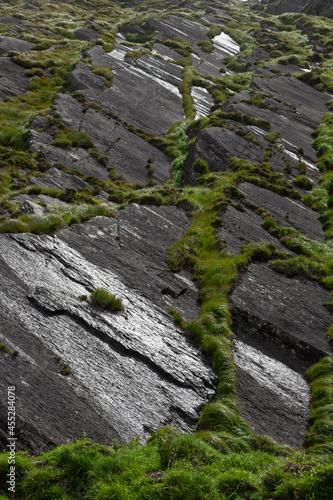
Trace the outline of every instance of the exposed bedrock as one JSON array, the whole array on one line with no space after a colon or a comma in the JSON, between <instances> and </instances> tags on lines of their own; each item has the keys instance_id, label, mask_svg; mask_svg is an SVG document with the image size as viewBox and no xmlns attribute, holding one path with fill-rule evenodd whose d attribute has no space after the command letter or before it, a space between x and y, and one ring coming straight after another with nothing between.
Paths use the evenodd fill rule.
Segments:
<instances>
[{"instance_id":1,"label":"exposed bedrock","mask_svg":"<svg viewBox=\"0 0 333 500\"><path fill-rule=\"evenodd\" d=\"M180 67L169 62L148 55L140 57L138 60L128 59L121 61L117 60L117 53L110 52L99 64L100 52L97 50L97 60L93 59L93 64L102 66L106 65L113 69L114 77L112 87L103 89L102 80L100 80L100 86L96 88L95 82L96 78L103 78L93 74L87 67L83 70L83 63L79 63L71 74L71 91L78 90L90 101L98 104L106 110L120 115L121 118L148 132L158 135L165 135L172 124L184 118L181 95L178 88L182 80L182 72ZM95 52L89 51L92 57Z\"/></svg>"},{"instance_id":2,"label":"exposed bedrock","mask_svg":"<svg viewBox=\"0 0 333 500\"><path fill-rule=\"evenodd\" d=\"M304 376L305 370L331 352L325 333L331 321L331 315L323 304L330 301L330 292L314 281L304 276L288 277L271 269L268 264L253 263L239 279L230 297L230 302L233 320L234 344L234 357L236 369L238 403L242 414L255 432L268 435L282 443L287 443L297 448L302 446L307 428L307 421L309 414L309 388ZM242 247L250 243L270 242L279 250L289 252L279 241L262 227L263 218L253 209L257 207L265 209L283 226L291 226L311 238L319 240L323 238L323 231L316 212L296 201L249 183L243 183L238 186L246 199L236 207L229 206L222 216L223 224L217 234L230 254L240 254ZM248 201L253 208L249 208Z\"/></svg>"},{"instance_id":3,"label":"exposed bedrock","mask_svg":"<svg viewBox=\"0 0 333 500\"><path fill-rule=\"evenodd\" d=\"M186 274L175 275L166 270L164 249L182 236L188 222L184 211L173 207L132 206L119 212L119 219L99 217L82 225L75 225L58 233L57 237L29 235L2 235L0 239L1 293L1 343L18 352L18 356L1 351L1 366L2 392L9 385L16 385L18 418L17 433L20 447L38 451L46 448L50 442L58 443L78 437L84 432L91 437L105 443L116 437L126 442L139 434L144 441L151 431L167 424L174 424L184 430L195 430L198 410L213 396L216 378L206 359L174 323L166 308L171 305L182 311L185 317L192 318L197 314L197 291ZM117 314L102 310L83 298L99 287L107 288L122 299L125 309ZM70 374L64 375L69 366ZM0 399L6 400L3 392Z\"/></svg>"},{"instance_id":4,"label":"exposed bedrock","mask_svg":"<svg viewBox=\"0 0 333 500\"><path fill-rule=\"evenodd\" d=\"M249 268L231 296L231 304L235 347L234 354L236 369L238 402L243 416L248 420L252 429L258 433L267 434L277 440L298 447L302 446L307 428L307 420L309 413L309 388L303 377L305 370L322 357L332 354L324 333L332 320L322 303L330 299L330 293L314 282L303 278L289 278L273 271L265 264L254 264Z\"/></svg>"},{"instance_id":5,"label":"exposed bedrock","mask_svg":"<svg viewBox=\"0 0 333 500\"><path fill-rule=\"evenodd\" d=\"M58 94L55 100L56 113L67 127L89 134L101 155L105 156L106 163L102 164L85 149L72 147L69 151L52 145L54 128L49 122L44 123L37 119L33 120L29 143L31 149L36 152L41 151L49 164L62 163L74 169L78 169L88 176L92 176L105 180L109 180L109 170L114 168L129 181L147 184L149 180L147 163L154 169L153 179L155 184L162 184L170 178L171 170L171 159L155 147L134 133L129 131L121 122L91 108L84 112L82 104L68 94ZM45 185L46 179L39 178L36 182Z\"/></svg>"},{"instance_id":6,"label":"exposed bedrock","mask_svg":"<svg viewBox=\"0 0 333 500\"><path fill-rule=\"evenodd\" d=\"M271 149L270 165L276 170L282 173L286 179L291 180L300 174L296 164L301 160L306 168L306 174L314 183L318 183L319 173L316 165L316 152L311 146L313 139L312 134L321 122L323 116L327 111L328 95L319 92L292 76L277 76L268 66L256 71L253 77L250 89L241 92L224 103L221 109L230 114L223 127L213 127L202 130L198 135L195 142L190 149L185 165L184 182L194 184L201 173L195 171L194 161L198 158L202 158L207 161L211 171L223 171L228 170L228 161L234 156L256 163L262 163L267 148ZM268 135L269 131L253 125L242 125L233 117L232 113L265 120L270 123L272 131L276 133L276 148ZM254 95L260 95L264 103L261 107L255 106L251 100Z\"/></svg>"},{"instance_id":7,"label":"exposed bedrock","mask_svg":"<svg viewBox=\"0 0 333 500\"><path fill-rule=\"evenodd\" d=\"M303 12L308 14L315 15L331 17L333 16L333 4L332 0L295 0L291 2L287 0L282 0L278 1L274 0L269 0L267 7L267 12L271 14L279 15L288 12Z\"/></svg>"}]
</instances>

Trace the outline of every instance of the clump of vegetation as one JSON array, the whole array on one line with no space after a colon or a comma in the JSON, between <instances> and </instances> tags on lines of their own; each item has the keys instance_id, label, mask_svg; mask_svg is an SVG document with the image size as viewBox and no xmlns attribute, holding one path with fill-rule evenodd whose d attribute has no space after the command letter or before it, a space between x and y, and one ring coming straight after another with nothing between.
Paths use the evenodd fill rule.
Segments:
<instances>
[{"instance_id":1,"label":"clump of vegetation","mask_svg":"<svg viewBox=\"0 0 333 500\"><path fill-rule=\"evenodd\" d=\"M123 310L124 306L121 298L117 297L113 294L107 290L103 288L97 288L91 294L91 300L93 304L104 309L107 309L113 312Z\"/></svg>"}]
</instances>

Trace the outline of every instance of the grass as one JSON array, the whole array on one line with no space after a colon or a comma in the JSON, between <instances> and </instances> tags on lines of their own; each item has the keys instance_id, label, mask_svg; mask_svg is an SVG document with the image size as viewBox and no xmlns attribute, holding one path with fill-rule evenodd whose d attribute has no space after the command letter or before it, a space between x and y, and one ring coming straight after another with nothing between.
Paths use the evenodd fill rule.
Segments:
<instances>
[{"instance_id":1,"label":"grass","mask_svg":"<svg viewBox=\"0 0 333 500\"><path fill-rule=\"evenodd\" d=\"M103 288L97 288L91 294L91 300L94 305L102 308L103 309L107 309L113 312L120 311L124 309L123 304L121 298L117 297L113 294L107 290Z\"/></svg>"}]
</instances>

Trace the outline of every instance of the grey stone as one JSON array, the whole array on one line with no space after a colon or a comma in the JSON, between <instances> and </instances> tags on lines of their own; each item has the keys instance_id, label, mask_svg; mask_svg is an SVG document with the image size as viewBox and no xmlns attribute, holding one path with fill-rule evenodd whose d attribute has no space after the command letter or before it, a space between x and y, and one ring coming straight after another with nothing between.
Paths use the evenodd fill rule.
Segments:
<instances>
[{"instance_id":1,"label":"grey stone","mask_svg":"<svg viewBox=\"0 0 333 500\"><path fill-rule=\"evenodd\" d=\"M226 244L228 253L231 254L240 254L242 247L250 243L255 243L266 242L273 243L276 248L280 250L286 251L285 247L281 244L279 240L273 236L260 226L264 222L261 216L252 211L243 209L243 211L228 205L226 212L222 214L223 226L218 231L218 236L220 240Z\"/></svg>"},{"instance_id":2,"label":"grey stone","mask_svg":"<svg viewBox=\"0 0 333 500\"><path fill-rule=\"evenodd\" d=\"M237 383L237 398L242 413L254 431L260 434L264 433L279 441L299 448L302 444L307 427L307 420L309 413L309 390L302 376L307 368L324 356L332 354L324 332L332 321L329 313L323 306L323 302L330 300L330 292L324 289L318 284L303 277L292 279L274 272L265 264L252 264L231 295L231 307L233 318L233 331L235 335L235 356Z\"/></svg>"},{"instance_id":3,"label":"grey stone","mask_svg":"<svg viewBox=\"0 0 333 500\"><path fill-rule=\"evenodd\" d=\"M4 36L0 36L0 56L2 56L7 55L10 51L23 52L30 51L34 44L26 41L11 37Z\"/></svg>"},{"instance_id":4,"label":"grey stone","mask_svg":"<svg viewBox=\"0 0 333 500\"><path fill-rule=\"evenodd\" d=\"M54 102L56 109L56 113L58 113L66 126L73 129L80 130L83 114L83 107L81 103L68 94L62 93L57 94Z\"/></svg>"},{"instance_id":5,"label":"grey stone","mask_svg":"<svg viewBox=\"0 0 333 500\"><path fill-rule=\"evenodd\" d=\"M100 34L86 27L83 27L75 31L75 36L80 39L88 41L92 41L98 39L100 36Z\"/></svg>"},{"instance_id":6,"label":"grey stone","mask_svg":"<svg viewBox=\"0 0 333 500\"><path fill-rule=\"evenodd\" d=\"M135 134L130 132L120 123L112 118L108 118L97 112L91 109L85 113L81 130L88 133L92 137L100 152L109 157L109 165L131 182L139 182L145 184L149 181L147 163L149 159L153 159L151 166L154 170L154 180L156 184L163 184L170 178L171 172L171 161L166 155L150 144Z\"/></svg>"},{"instance_id":7,"label":"grey stone","mask_svg":"<svg viewBox=\"0 0 333 500\"><path fill-rule=\"evenodd\" d=\"M94 88L95 92L100 91L106 87L107 81L104 77L96 75L81 61L75 66L69 77L69 81L72 92L85 90L86 89Z\"/></svg>"},{"instance_id":8,"label":"grey stone","mask_svg":"<svg viewBox=\"0 0 333 500\"><path fill-rule=\"evenodd\" d=\"M44 211L43 207L42 207L38 204L27 200L23 202L20 207L22 213L25 214L43 215Z\"/></svg>"},{"instance_id":9,"label":"grey stone","mask_svg":"<svg viewBox=\"0 0 333 500\"><path fill-rule=\"evenodd\" d=\"M0 101L7 97L11 98L12 97L25 93L28 89L29 84L31 80L25 74L25 69L11 61L8 57L2 57L0 60Z\"/></svg>"},{"instance_id":10,"label":"grey stone","mask_svg":"<svg viewBox=\"0 0 333 500\"><path fill-rule=\"evenodd\" d=\"M214 393L216 378L206 359L176 325L164 307L172 303L185 306L187 317L197 313L197 291L187 277L168 274L164 261L166 248L184 234L188 221L184 212L173 207L131 206L120 213L120 220L100 217L81 225L73 225L55 237L28 235L0 235L0 262L1 342L20 352L13 362L7 354L0 370L5 386L13 384L17 387L19 418L16 434L18 447L28 447L34 452L44 450L51 439L56 444L81 436L83 432L94 439L106 444L115 437L125 442L140 434L142 442L154 430L166 424L176 425L184 431L195 430L199 409ZM109 289L123 300L125 311L117 313L108 312L78 298L101 286ZM72 374L60 377L61 365L60 360L69 365Z\"/></svg>"},{"instance_id":11,"label":"grey stone","mask_svg":"<svg viewBox=\"0 0 333 500\"><path fill-rule=\"evenodd\" d=\"M218 127L211 127L200 131L194 144L191 148L188 156L185 162L184 171L184 182L187 184L193 184L197 178L203 175L193 169L193 163L199 158L206 160L209 166L211 171L224 171L228 170L228 160L233 157L237 157L250 160L255 163L262 163L265 150L258 144L251 143L231 130Z\"/></svg>"},{"instance_id":12,"label":"grey stone","mask_svg":"<svg viewBox=\"0 0 333 500\"><path fill-rule=\"evenodd\" d=\"M105 180L109 180L109 175L107 169L92 156L84 148L72 148L68 151L52 145L51 144L53 137L48 134L31 130L30 133L29 146L32 151L43 153L48 163L52 165L59 163L66 165L71 168L79 170L87 176L91 176Z\"/></svg>"},{"instance_id":13,"label":"grey stone","mask_svg":"<svg viewBox=\"0 0 333 500\"><path fill-rule=\"evenodd\" d=\"M119 61L112 51L104 61L112 68L114 60L118 68L113 70L115 77L111 88L107 88L102 92L96 92L96 87L81 91L89 100L98 104L107 110L120 115L122 119L127 121L146 131L159 135L165 135L172 124L184 118L181 95L178 89L182 75L181 68L169 62L150 56L144 56L136 60ZM93 65L98 62L93 59Z\"/></svg>"},{"instance_id":14,"label":"grey stone","mask_svg":"<svg viewBox=\"0 0 333 500\"><path fill-rule=\"evenodd\" d=\"M237 187L245 194L248 201L264 209L269 211L274 218L279 221L282 226L291 226L313 239L324 239L324 232L320 221L318 220L319 214L303 204L299 201L288 198L250 183L243 183Z\"/></svg>"},{"instance_id":15,"label":"grey stone","mask_svg":"<svg viewBox=\"0 0 333 500\"><path fill-rule=\"evenodd\" d=\"M65 173L54 167L52 167L47 171L45 176L41 177L30 177L30 183L40 185L38 186L53 188L64 189L69 188L76 189L80 188L89 187L89 184L84 181L78 176Z\"/></svg>"}]
</instances>

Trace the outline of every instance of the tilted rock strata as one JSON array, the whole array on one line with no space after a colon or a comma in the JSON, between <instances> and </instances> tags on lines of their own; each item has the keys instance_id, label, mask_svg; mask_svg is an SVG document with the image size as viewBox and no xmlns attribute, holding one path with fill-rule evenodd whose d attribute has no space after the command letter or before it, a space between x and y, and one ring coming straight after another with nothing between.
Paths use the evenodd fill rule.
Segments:
<instances>
[{"instance_id":1,"label":"tilted rock strata","mask_svg":"<svg viewBox=\"0 0 333 500\"><path fill-rule=\"evenodd\" d=\"M125 211L123 220L97 218L90 222L59 233L57 237L26 235L0 237L2 275L1 298L1 342L18 351L18 356L2 354L4 359L2 379L17 387L17 408L20 418L17 431L20 447L27 446L35 451L45 449L49 440L58 443L81 436L84 431L92 437L106 443L115 436L127 441L138 434L144 440L151 431L167 424L176 425L184 430L195 429L199 408L214 394L215 376L204 358L175 324L164 308L168 305L176 304L178 294L181 309L192 303L195 311L196 291L185 277L169 277L162 260L167 245L179 238L187 223L185 214L180 210L170 208L132 207ZM119 313L104 311L79 298L99 287L105 287L123 299L124 311ZM61 364L57 367L56 359L70 366L71 374L67 377L60 375ZM70 402L67 413L63 411L64 399L59 399L59 390ZM50 396L53 384L55 397ZM152 238L159 233L162 239ZM194 311L187 310L190 318Z\"/></svg>"}]
</instances>

